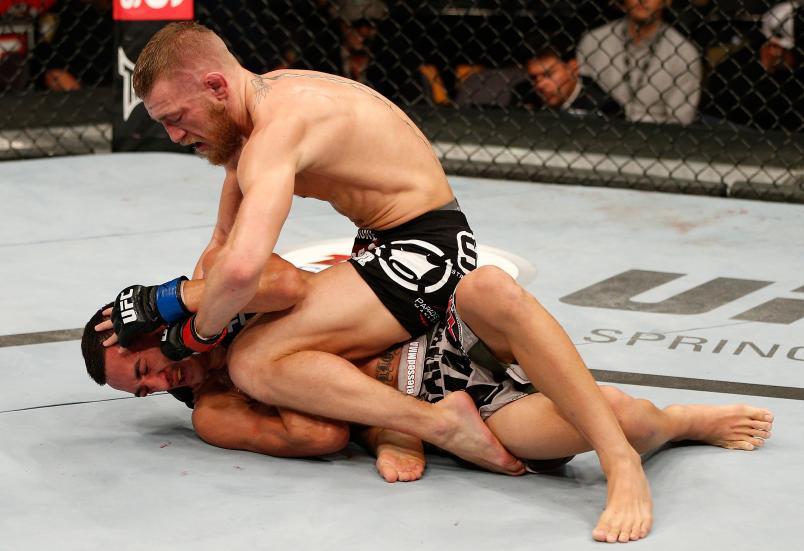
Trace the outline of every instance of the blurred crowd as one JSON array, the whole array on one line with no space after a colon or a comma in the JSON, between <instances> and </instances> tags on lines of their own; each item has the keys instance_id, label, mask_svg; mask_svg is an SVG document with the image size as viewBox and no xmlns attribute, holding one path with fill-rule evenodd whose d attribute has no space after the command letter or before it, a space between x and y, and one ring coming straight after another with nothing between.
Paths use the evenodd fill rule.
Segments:
<instances>
[{"instance_id":1,"label":"blurred crowd","mask_svg":"<svg viewBox=\"0 0 804 551\"><path fill-rule=\"evenodd\" d=\"M584 116L652 123L728 125L794 131L804 130L804 0L626 0L426 2L422 0L196 0L196 19L222 34L245 65L256 72L282 68L304 68L340 74L371 86L403 105L425 103L462 108L495 107L552 111L565 116ZM114 54L111 0L0 0L0 90L40 89L66 91L112 83Z\"/></svg>"}]
</instances>

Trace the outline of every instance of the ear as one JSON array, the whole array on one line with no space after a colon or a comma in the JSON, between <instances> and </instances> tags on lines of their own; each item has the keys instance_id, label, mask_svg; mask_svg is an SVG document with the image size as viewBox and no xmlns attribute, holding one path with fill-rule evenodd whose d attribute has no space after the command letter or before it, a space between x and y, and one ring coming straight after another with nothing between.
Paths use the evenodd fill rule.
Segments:
<instances>
[{"instance_id":1,"label":"ear","mask_svg":"<svg viewBox=\"0 0 804 551\"><path fill-rule=\"evenodd\" d=\"M578 67L578 63L576 58L572 58L567 62L567 66L572 76L577 79L579 74Z\"/></svg>"},{"instance_id":2,"label":"ear","mask_svg":"<svg viewBox=\"0 0 804 551\"><path fill-rule=\"evenodd\" d=\"M228 83L226 78L221 72L211 72L204 75L203 79L203 83L206 91L209 91L217 100L225 100L228 96Z\"/></svg>"}]
</instances>

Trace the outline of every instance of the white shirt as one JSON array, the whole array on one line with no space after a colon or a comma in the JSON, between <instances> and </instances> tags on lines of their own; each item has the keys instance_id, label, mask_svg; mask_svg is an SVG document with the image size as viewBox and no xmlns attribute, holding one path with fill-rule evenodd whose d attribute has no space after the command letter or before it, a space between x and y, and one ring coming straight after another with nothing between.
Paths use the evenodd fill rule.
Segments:
<instances>
[{"instance_id":1,"label":"white shirt","mask_svg":"<svg viewBox=\"0 0 804 551\"><path fill-rule=\"evenodd\" d=\"M635 44L628 33L626 19L621 19L588 32L582 38L577 50L577 57L581 74L595 80L599 86L624 108L626 120L647 122L689 124L695 119L700 95L702 68L698 50L676 30L662 23L654 35Z\"/></svg>"}]
</instances>

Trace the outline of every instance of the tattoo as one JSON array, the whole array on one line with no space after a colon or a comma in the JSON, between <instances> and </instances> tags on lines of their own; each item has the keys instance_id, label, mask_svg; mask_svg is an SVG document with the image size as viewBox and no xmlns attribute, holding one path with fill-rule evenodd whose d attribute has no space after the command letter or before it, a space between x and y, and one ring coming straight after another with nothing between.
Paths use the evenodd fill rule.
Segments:
<instances>
[{"instance_id":1,"label":"tattoo","mask_svg":"<svg viewBox=\"0 0 804 551\"><path fill-rule=\"evenodd\" d=\"M254 109L267 95L270 90L270 86L266 84L261 76L257 76L251 80L252 85L255 90Z\"/></svg>"},{"instance_id":2,"label":"tattoo","mask_svg":"<svg viewBox=\"0 0 804 551\"><path fill-rule=\"evenodd\" d=\"M265 97L270 89L269 85L265 84L266 81L275 81L294 78L317 80L323 80L337 84L350 87L370 96L384 105L396 115L403 123L409 127L417 137L431 152L435 157L435 152L430 144L418 128L409 120L402 116L394 110L394 104L389 100L378 93L369 87L360 83L336 76L323 74L308 74L284 73L273 77L257 76L251 81L257 91L257 95L255 101L255 107L263 97Z\"/></svg>"},{"instance_id":3,"label":"tattoo","mask_svg":"<svg viewBox=\"0 0 804 551\"><path fill-rule=\"evenodd\" d=\"M386 350L380 358L377 365L375 378L379 381L386 383L393 383L393 375L391 365L395 357L400 354L401 348L399 346Z\"/></svg>"}]
</instances>

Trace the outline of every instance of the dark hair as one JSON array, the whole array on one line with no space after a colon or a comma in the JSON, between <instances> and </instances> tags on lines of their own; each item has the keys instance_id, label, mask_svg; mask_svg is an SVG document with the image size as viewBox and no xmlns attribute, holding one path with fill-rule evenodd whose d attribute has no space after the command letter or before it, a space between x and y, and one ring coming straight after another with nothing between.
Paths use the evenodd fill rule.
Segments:
<instances>
[{"instance_id":1,"label":"dark hair","mask_svg":"<svg viewBox=\"0 0 804 551\"><path fill-rule=\"evenodd\" d=\"M523 56L519 59L528 60L543 57L556 57L565 63L571 60L575 57L576 43L574 39L565 33L554 33L547 35L540 32L533 32L528 37L525 44L522 49Z\"/></svg>"},{"instance_id":2,"label":"dark hair","mask_svg":"<svg viewBox=\"0 0 804 551\"><path fill-rule=\"evenodd\" d=\"M554 57L560 60L561 62L566 63L574 59L574 52L560 49L549 45L536 50L532 58L537 59L547 57Z\"/></svg>"},{"instance_id":3,"label":"dark hair","mask_svg":"<svg viewBox=\"0 0 804 551\"><path fill-rule=\"evenodd\" d=\"M106 309L112 306L113 303L109 303L96 312L85 325L81 341L81 347L82 353L86 366L87 372L94 381L100 385L106 385L105 358L106 347L102 343L113 334L113 329L101 332L95 331L94 326L108 319L101 313Z\"/></svg>"}]
</instances>

